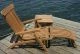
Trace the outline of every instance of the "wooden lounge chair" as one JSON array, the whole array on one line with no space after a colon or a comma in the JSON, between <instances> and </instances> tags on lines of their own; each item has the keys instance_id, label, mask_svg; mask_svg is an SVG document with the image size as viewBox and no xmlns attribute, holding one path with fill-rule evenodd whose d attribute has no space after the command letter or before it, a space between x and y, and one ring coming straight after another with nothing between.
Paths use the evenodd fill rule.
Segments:
<instances>
[{"instance_id":1,"label":"wooden lounge chair","mask_svg":"<svg viewBox=\"0 0 80 54\"><path fill-rule=\"evenodd\" d=\"M25 21L22 23L17 15L16 14L14 10L14 6L15 5L11 4L9 6L4 8L1 12L1 14L2 14L9 25L14 32L17 38L18 36L19 38L16 43L16 41L13 42L13 46L12 44L9 48L15 48L13 47L21 45L32 42L36 42L37 39L37 41L46 52L47 50L46 46L45 46L40 38L39 39L38 33L40 32L41 28L35 28L30 30L26 30L24 24L23 23L28 23L32 21L38 20L40 19L35 19L27 21Z\"/></svg>"}]
</instances>

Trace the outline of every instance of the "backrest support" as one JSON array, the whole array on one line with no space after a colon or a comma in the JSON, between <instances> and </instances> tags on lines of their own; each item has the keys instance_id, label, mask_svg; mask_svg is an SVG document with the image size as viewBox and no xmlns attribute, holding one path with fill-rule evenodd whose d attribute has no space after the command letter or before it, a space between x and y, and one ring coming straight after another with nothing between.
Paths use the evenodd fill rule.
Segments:
<instances>
[{"instance_id":1,"label":"backrest support","mask_svg":"<svg viewBox=\"0 0 80 54\"><path fill-rule=\"evenodd\" d=\"M11 4L10 5L2 10L1 13L5 18L5 19L9 25L15 33L22 31L26 30L25 29L24 26L17 15L16 14L14 10L14 6L15 5Z\"/></svg>"}]
</instances>

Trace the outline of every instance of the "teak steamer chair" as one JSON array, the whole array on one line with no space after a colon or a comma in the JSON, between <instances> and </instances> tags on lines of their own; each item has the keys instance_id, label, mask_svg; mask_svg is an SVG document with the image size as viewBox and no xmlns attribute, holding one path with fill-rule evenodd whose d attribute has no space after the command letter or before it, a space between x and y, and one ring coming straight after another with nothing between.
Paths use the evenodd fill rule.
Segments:
<instances>
[{"instance_id":1,"label":"teak steamer chair","mask_svg":"<svg viewBox=\"0 0 80 54\"><path fill-rule=\"evenodd\" d=\"M20 46L20 45L23 45L27 43L31 43L31 42L38 42L42 48L44 49L44 51L46 51L47 52L48 50L47 49L46 46L44 45L43 40L47 40L48 39L48 36L47 36L43 38L43 37L40 36L39 35L38 33L41 31L41 28L34 28L35 29L25 30L25 27L23 23L28 23L32 21L40 20L40 19L33 19L34 20L24 21L24 22L21 22L19 18L16 14L14 10L14 5L13 4L10 4L8 7L5 8L1 11L1 13L5 17L5 19L11 28L14 32L16 36L14 36L19 38L16 38L16 40L15 41L13 41L13 44L9 48L14 48L15 46ZM18 39L18 40L17 39ZM17 41L16 40L17 40Z\"/></svg>"},{"instance_id":2,"label":"teak steamer chair","mask_svg":"<svg viewBox=\"0 0 80 54\"><path fill-rule=\"evenodd\" d=\"M54 41L54 38L64 38L68 40L68 46L75 47L76 47L75 40L76 40L76 36L75 33L67 29L58 27L54 27L53 22L53 16L52 15L48 15L42 14L44 15L37 15L36 14L35 19L42 19L40 20L36 20L35 23L35 27L39 28L40 27L46 27L44 28L48 27L48 31L49 39L47 42L48 42L46 46L49 47L50 47L50 41L49 40L53 39ZM47 33L46 31L45 33Z\"/></svg>"}]
</instances>

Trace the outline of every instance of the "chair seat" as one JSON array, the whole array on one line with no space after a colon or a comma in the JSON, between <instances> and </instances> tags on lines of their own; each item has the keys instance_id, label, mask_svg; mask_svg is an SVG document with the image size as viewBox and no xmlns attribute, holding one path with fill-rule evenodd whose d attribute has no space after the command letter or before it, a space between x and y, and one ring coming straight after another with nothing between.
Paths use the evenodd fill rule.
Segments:
<instances>
[{"instance_id":1,"label":"chair seat","mask_svg":"<svg viewBox=\"0 0 80 54\"><path fill-rule=\"evenodd\" d=\"M28 40L35 39L35 35L37 35L40 39L45 40L49 39L49 33L47 28L42 28L40 31L35 33L36 34L32 33L24 34L22 38L24 40Z\"/></svg>"},{"instance_id":2,"label":"chair seat","mask_svg":"<svg viewBox=\"0 0 80 54\"><path fill-rule=\"evenodd\" d=\"M51 36L50 35L51 38L58 37L62 37L71 39L75 40L76 38L76 36L73 32L66 29L60 28L50 28L50 32Z\"/></svg>"}]
</instances>

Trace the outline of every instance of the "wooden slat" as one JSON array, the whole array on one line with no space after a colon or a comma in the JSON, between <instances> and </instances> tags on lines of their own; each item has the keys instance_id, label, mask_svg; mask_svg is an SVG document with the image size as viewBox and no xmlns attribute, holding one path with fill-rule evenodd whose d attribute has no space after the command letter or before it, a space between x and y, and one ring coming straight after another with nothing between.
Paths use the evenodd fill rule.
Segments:
<instances>
[{"instance_id":1,"label":"wooden slat","mask_svg":"<svg viewBox=\"0 0 80 54\"><path fill-rule=\"evenodd\" d=\"M16 14L12 13L15 12L13 10L7 14L5 18L7 19L5 19L13 31L16 33L20 31L24 31L24 25L20 23L23 23L19 20L21 19L16 19L18 18Z\"/></svg>"},{"instance_id":2,"label":"wooden slat","mask_svg":"<svg viewBox=\"0 0 80 54\"><path fill-rule=\"evenodd\" d=\"M77 28L76 27L79 29L80 29L80 23L71 21L70 20L66 20L61 18L55 17L53 17L54 21L58 23L62 23L63 25L67 25L73 27Z\"/></svg>"},{"instance_id":3,"label":"wooden slat","mask_svg":"<svg viewBox=\"0 0 80 54\"><path fill-rule=\"evenodd\" d=\"M0 49L4 51L5 53L10 54L19 54L19 53L11 49L8 49L8 47L2 43L0 43Z\"/></svg>"},{"instance_id":4,"label":"wooden slat","mask_svg":"<svg viewBox=\"0 0 80 54\"><path fill-rule=\"evenodd\" d=\"M54 37L60 37L69 38L75 40L76 39L76 35L71 31L68 30L64 28L62 28L56 27L58 28L54 27L55 28L51 27L50 30L50 35Z\"/></svg>"},{"instance_id":5,"label":"wooden slat","mask_svg":"<svg viewBox=\"0 0 80 54\"><path fill-rule=\"evenodd\" d=\"M28 20L21 22L23 23L27 23L25 24L29 23L34 22L37 20L42 20L40 19L30 19L32 20Z\"/></svg>"},{"instance_id":6,"label":"wooden slat","mask_svg":"<svg viewBox=\"0 0 80 54\"><path fill-rule=\"evenodd\" d=\"M62 46L61 48L74 54L80 54L80 51L76 50L76 48L74 48Z\"/></svg>"},{"instance_id":7,"label":"wooden slat","mask_svg":"<svg viewBox=\"0 0 80 54\"><path fill-rule=\"evenodd\" d=\"M53 23L52 16L53 15L37 15L36 14L35 19L40 19L42 20L37 20L38 23Z\"/></svg>"},{"instance_id":8,"label":"wooden slat","mask_svg":"<svg viewBox=\"0 0 80 54\"><path fill-rule=\"evenodd\" d=\"M5 54L7 53L3 52L0 48L0 54Z\"/></svg>"},{"instance_id":9,"label":"wooden slat","mask_svg":"<svg viewBox=\"0 0 80 54\"><path fill-rule=\"evenodd\" d=\"M32 48L24 48L25 50L33 54L44 54L40 49Z\"/></svg>"},{"instance_id":10,"label":"wooden slat","mask_svg":"<svg viewBox=\"0 0 80 54\"><path fill-rule=\"evenodd\" d=\"M67 20L63 20L63 21L61 20L63 19L59 20L63 22L59 22L60 21L56 22L58 21L56 20L54 24L58 26L64 27L68 28L66 27L71 28L75 28L73 29L79 31L80 29L80 25L79 27L80 23L75 22ZM59 18L55 18L57 19ZM66 23L65 24L65 22L66 22Z\"/></svg>"},{"instance_id":11,"label":"wooden slat","mask_svg":"<svg viewBox=\"0 0 80 54\"><path fill-rule=\"evenodd\" d=\"M64 50L58 47L62 47L61 46L57 47L59 46L52 46L49 48L60 54L73 54L71 52Z\"/></svg>"},{"instance_id":12,"label":"wooden slat","mask_svg":"<svg viewBox=\"0 0 80 54\"><path fill-rule=\"evenodd\" d=\"M49 54L61 54L55 51L50 48L48 50Z\"/></svg>"},{"instance_id":13,"label":"wooden slat","mask_svg":"<svg viewBox=\"0 0 80 54\"><path fill-rule=\"evenodd\" d=\"M18 49L13 49L18 52L20 53L18 54L27 54L25 53L30 54L31 54L31 53L22 48L16 48Z\"/></svg>"},{"instance_id":14,"label":"wooden slat","mask_svg":"<svg viewBox=\"0 0 80 54\"><path fill-rule=\"evenodd\" d=\"M22 34L21 35L23 34L30 33L36 32L41 30L39 29L41 28L33 28L35 29L31 29L26 31L17 32L16 35Z\"/></svg>"},{"instance_id":15,"label":"wooden slat","mask_svg":"<svg viewBox=\"0 0 80 54\"><path fill-rule=\"evenodd\" d=\"M1 14L5 16L6 15L15 7L13 6L15 5L11 4L7 7L4 7L6 8L2 10L1 13Z\"/></svg>"}]
</instances>

